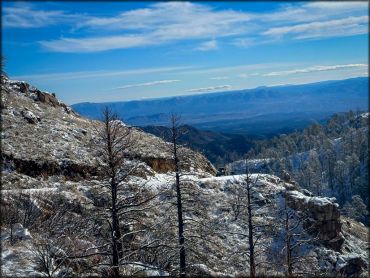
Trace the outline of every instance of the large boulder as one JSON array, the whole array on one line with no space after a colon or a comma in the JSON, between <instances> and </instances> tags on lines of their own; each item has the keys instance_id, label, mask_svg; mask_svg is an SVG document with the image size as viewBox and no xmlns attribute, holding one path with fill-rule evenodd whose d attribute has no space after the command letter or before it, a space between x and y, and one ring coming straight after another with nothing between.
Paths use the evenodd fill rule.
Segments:
<instances>
[{"instance_id":1,"label":"large boulder","mask_svg":"<svg viewBox=\"0 0 370 278\"><path fill-rule=\"evenodd\" d=\"M22 116L26 119L28 123L35 124L39 121L39 118L32 113L31 111L25 110L23 111L22 112Z\"/></svg>"},{"instance_id":2,"label":"large boulder","mask_svg":"<svg viewBox=\"0 0 370 278\"><path fill-rule=\"evenodd\" d=\"M286 196L288 206L294 209L305 213L306 217L306 221L304 222L304 226L309 233L321 240L323 244L331 248L336 251L340 251L344 240L344 238L341 232L341 226L339 205L335 202L335 198L319 197L314 197L308 196L298 191L287 191Z\"/></svg>"},{"instance_id":3,"label":"large boulder","mask_svg":"<svg viewBox=\"0 0 370 278\"><path fill-rule=\"evenodd\" d=\"M39 91L40 90L36 90L37 96L37 100L44 103L49 104L55 107L60 106L60 102L58 101L54 95Z\"/></svg>"}]
</instances>

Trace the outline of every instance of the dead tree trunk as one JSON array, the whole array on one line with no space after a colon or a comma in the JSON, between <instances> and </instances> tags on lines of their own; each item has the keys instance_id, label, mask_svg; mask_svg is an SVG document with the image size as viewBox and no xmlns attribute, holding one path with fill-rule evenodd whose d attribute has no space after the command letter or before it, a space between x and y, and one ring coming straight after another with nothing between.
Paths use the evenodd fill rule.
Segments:
<instances>
[{"instance_id":1,"label":"dead tree trunk","mask_svg":"<svg viewBox=\"0 0 370 278\"><path fill-rule=\"evenodd\" d=\"M246 188L247 198L248 226L248 232L249 252L250 276L251 277L255 277L256 275L255 255L254 252L254 233L253 216L252 212L251 193L251 183L247 160L246 161Z\"/></svg>"},{"instance_id":2,"label":"dead tree trunk","mask_svg":"<svg viewBox=\"0 0 370 278\"><path fill-rule=\"evenodd\" d=\"M103 112L103 119L105 130L105 139L106 156L108 164L108 169L110 178L111 196L111 225L112 257L113 277L119 277L119 261L123 255L123 251L119 221L117 207L117 189L118 185L117 178L117 173L120 161L119 157L117 157L121 154L116 153L114 149L115 141L118 135L115 128L112 125L116 119L115 115L107 108Z\"/></svg>"},{"instance_id":3,"label":"dead tree trunk","mask_svg":"<svg viewBox=\"0 0 370 278\"><path fill-rule=\"evenodd\" d=\"M285 221L286 241L286 257L287 273L287 277L293 277L293 272L292 249L292 236L291 232L290 221L289 222L290 217L289 212L288 213L286 202L284 202L285 216Z\"/></svg>"},{"instance_id":4,"label":"dead tree trunk","mask_svg":"<svg viewBox=\"0 0 370 278\"><path fill-rule=\"evenodd\" d=\"M180 181L180 170L178 154L178 145L177 141L179 134L178 128L178 124L179 118L173 114L171 117L171 125L173 150L173 156L175 169L176 181L177 208L178 220L178 236L179 244L180 250L179 248L180 270L180 277L185 277L186 271L186 253L185 248L184 225L183 214L182 201Z\"/></svg>"}]
</instances>

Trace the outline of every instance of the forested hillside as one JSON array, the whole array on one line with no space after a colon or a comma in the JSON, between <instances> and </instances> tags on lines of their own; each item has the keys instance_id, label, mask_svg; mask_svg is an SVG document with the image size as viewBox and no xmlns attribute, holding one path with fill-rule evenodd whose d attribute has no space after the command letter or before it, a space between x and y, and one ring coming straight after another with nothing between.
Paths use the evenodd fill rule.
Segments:
<instances>
[{"instance_id":1,"label":"forested hillside","mask_svg":"<svg viewBox=\"0 0 370 278\"><path fill-rule=\"evenodd\" d=\"M232 134L210 131L201 130L188 125L184 125L180 127L184 134L179 139L179 143L199 152L206 156L214 165L218 167L236 160L242 158L245 153L252 147L253 143L252 137L250 137L240 134ZM171 137L171 132L170 128L163 126L148 126L140 128L144 131L150 133L163 139L166 141L170 141Z\"/></svg>"},{"instance_id":2,"label":"forested hillside","mask_svg":"<svg viewBox=\"0 0 370 278\"><path fill-rule=\"evenodd\" d=\"M311 125L302 132L296 132L288 135L284 134L265 141L257 141L254 147L249 153L249 157L258 158L269 158L267 171L283 177L287 173L299 184L317 195L326 196L335 196L346 214L364 222L368 200L368 135L369 113L351 112L336 114L328 120L324 126L317 123Z\"/></svg>"}]
</instances>

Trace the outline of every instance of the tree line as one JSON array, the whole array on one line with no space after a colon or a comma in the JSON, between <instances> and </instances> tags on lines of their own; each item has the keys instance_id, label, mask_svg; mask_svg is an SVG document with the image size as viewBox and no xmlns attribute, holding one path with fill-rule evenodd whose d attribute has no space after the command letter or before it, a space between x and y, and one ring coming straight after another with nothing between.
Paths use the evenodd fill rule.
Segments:
<instances>
[{"instance_id":1,"label":"tree line","mask_svg":"<svg viewBox=\"0 0 370 278\"><path fill-rule=\"evenodd\" d=\"M301 186L311 191L318 196L334 196L342 207L344 213L367 224L366 218L368 207L364 204L368 204L368 134L369 116L359 111L348 111L350 112L334 114L324 125L315 123L306 128L301 132L295 132L289 135L284 134L265 141L257 141L254 148L250 150L249 155L254 158L268 158L272 160L268 167L268 172L282 177L285 171Z\"/></svg>"}]
</instances>

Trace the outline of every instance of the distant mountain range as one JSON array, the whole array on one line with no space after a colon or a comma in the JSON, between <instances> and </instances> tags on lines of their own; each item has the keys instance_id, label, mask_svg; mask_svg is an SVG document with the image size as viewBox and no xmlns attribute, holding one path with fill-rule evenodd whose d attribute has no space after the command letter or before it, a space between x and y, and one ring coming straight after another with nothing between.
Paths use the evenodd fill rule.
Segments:
<instances>
[{"instance_id":1,"label":"distant mountain range","mask_svg":"<svg viewBox=\"0 0 370 278\"><path fill-rule=\"evenodd\" d=\"M107 105L120 115L124 121L132 125L142 126L155 125L167 125L169 113L174 112L182 116L183 122L201 129L219 131L231 133L249 134L263 136L267 136L302 128L313 121L321 121L326 119L335 112L343 112L352 109L368 110L368 77L360 77L345 80L329 81L299 85L292 85L269 87L260 87L253 89L215 93L144 100L102 103L79 103L72 106L76 111L85 116L95 119L99 118L102 108Z\"/></svg>"}]
</instances>

